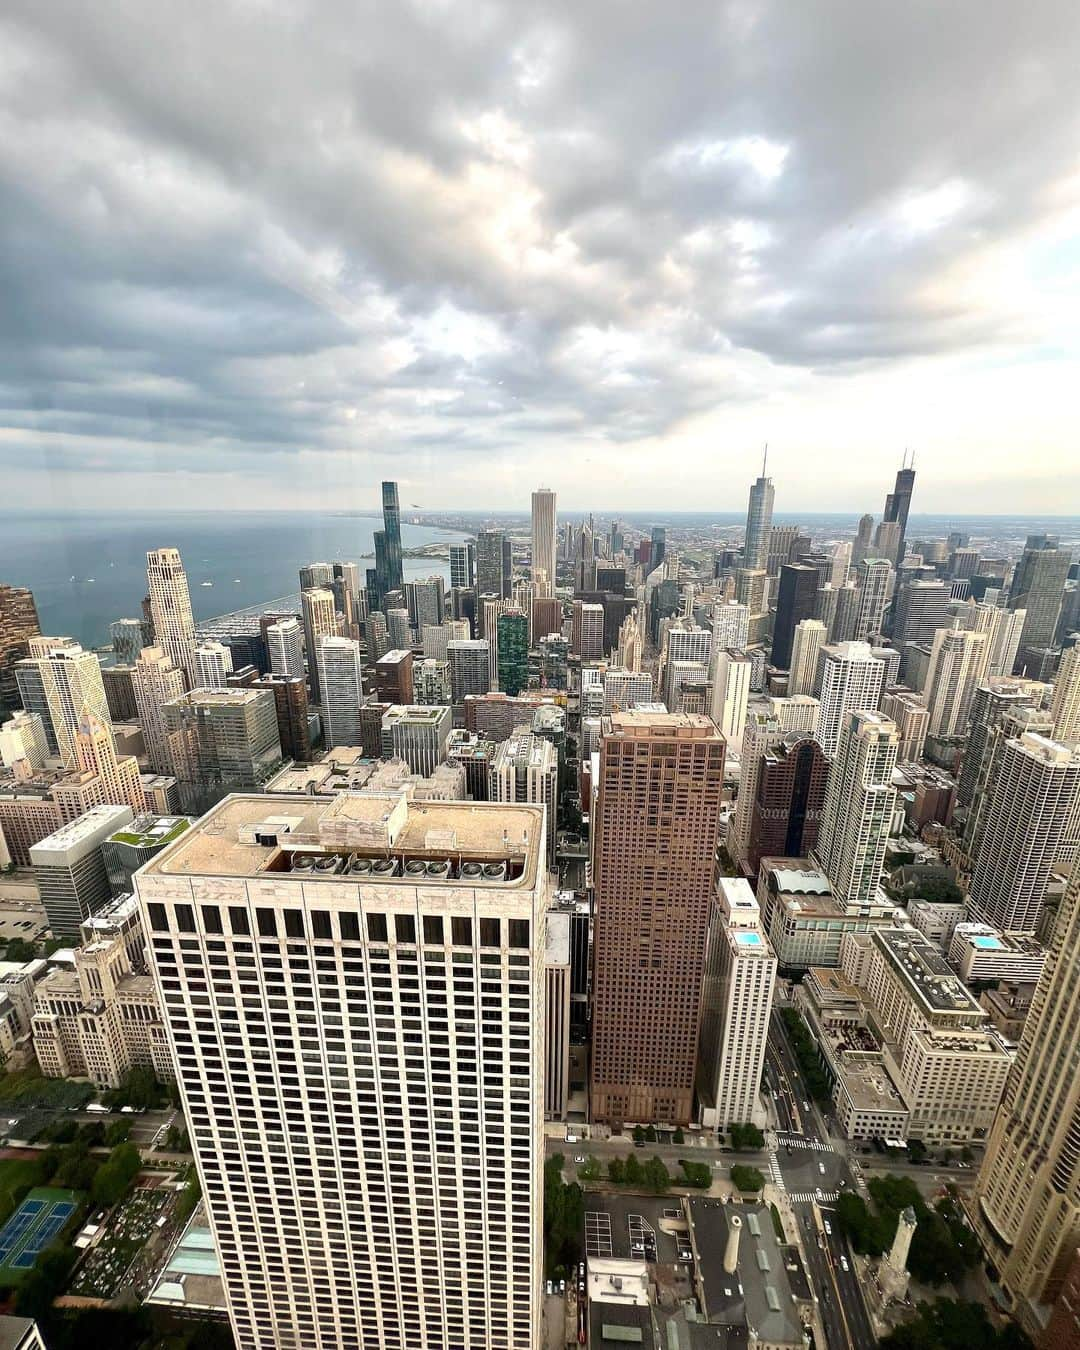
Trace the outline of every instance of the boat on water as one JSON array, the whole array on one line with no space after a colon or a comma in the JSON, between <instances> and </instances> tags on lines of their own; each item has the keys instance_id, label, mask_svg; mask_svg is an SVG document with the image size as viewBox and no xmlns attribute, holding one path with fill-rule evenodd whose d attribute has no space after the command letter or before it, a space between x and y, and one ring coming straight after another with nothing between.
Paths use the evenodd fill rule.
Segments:
<instances>
[{"instance_id":1,"label":"boat on water","mask_svg":"<svg viewBox=\"0 0 1080 1350\"><path fill-rule=\"evenodd\" d=\"M201 587L212 587L214 583L211 581L207 580L200 583Z\"/></svg>"}]
</instances>

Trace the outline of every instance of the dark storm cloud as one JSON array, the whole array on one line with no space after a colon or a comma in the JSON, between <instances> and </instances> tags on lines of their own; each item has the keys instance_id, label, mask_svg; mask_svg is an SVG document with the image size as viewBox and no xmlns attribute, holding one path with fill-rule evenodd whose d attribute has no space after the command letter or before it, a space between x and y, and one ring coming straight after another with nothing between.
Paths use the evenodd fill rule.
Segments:
<instances>
[{"instance_id":1,"label":"dark storm cloud","mask_svg":"<svg viewBox=\"0 0 1080 1350\"><path fill-rule=\"evenodd\" d=\"M0 26L0 409L10 457L47 447L51 464L161 464L160 445L178 448L189 470L239 464L277 474L282 450L485 450L578 435L624 442L661 433L689 414L751 399L807 369L847 377L883 362L1038 341L1029 319L982 281L995 255L1061 210L1061 184L1076 165L1080 10L1065 1L1017 6L994 0L879 6L846 1L654 4L607 0L561 4L188 3L8 0Z\"/></svg>"}]
</instances>

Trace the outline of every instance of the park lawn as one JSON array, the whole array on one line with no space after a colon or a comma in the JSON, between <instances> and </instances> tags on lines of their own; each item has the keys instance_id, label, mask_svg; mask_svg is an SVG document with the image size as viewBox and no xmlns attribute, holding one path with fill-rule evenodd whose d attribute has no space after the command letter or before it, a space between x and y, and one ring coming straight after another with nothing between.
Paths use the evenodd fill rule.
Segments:
<instances>
[{"instance_id":1,"label":"park lawn","mask_svg":"<svg viewBox=\"0 0 1080 1350\"><path fill-rule=\"evenodd\" d=\"M17 1204L15 1193L21 1187L31 1187L37 1184L39 1173L39 1159L12 1158L0 1160L0 1227L15 1209Z\"/></svg>"}]
</instances>

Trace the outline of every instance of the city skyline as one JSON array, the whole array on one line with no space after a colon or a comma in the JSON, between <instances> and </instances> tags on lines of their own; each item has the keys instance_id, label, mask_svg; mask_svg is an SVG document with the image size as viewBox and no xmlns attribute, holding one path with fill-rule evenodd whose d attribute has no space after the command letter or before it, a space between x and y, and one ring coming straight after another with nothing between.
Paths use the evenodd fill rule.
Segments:
<instances>
[{"instance_id":1,"label":"city skyline","mask_svg":"<svg viewBox=\"0 0 1080 1350\"><path fill-rule=\"evenodd\" d=\"M807 505L868 506L909 447L940 475L920 503L931 510L961 492L975 510L1045 510L1079 487L1067 390L1076 360L1073 148L1080 13L1061 2L1037 7L1014 24L967 0L938 15L932 62L920 11L824 5L689 6L664 34L618 7L597 24L559 3L525 14L493 4L472 24L439 7L403 7L373 33L364 15L327 2L300 28L287 13L211 7L180 16L153 4L133 24L116 11L16 4L6 7L0 182L6 191L4 343L12 358L0 456L13 495L27 502L105 507L121 492L144 505L242 497L251 505L330 505L391 477L417 502L517 501L559 461L562 500L585 500L596 480L619 481L624 506L671 505L747 478L764 439L773 447L769 470ZM257 93L278 88L288 129Z\"/></svg>"}]
</instances>

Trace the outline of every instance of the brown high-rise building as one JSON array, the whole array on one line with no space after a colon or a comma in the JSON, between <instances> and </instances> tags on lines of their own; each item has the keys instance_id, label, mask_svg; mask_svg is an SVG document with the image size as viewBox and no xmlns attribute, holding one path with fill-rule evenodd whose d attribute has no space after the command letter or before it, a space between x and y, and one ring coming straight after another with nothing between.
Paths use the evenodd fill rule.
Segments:
<instances>
[{"instance_id":1,"label":"brown high-rise building","mask_svg":"<svg viewBox=\"0 0 1080 1350\"><path fill-rule=\"evenodd\" d=\"M751 809L747 866L756 874L762 857L806 857L817 841L818 827L824 802L830 762L819 744L808 731L796 731L787 734L762 754L758 770L756 793Z\"/></svg>"},{"instance_id":2,"label":"brown high-rise building","mask_svg":"<svg viewBox=\"0 0 1080 1350\"><path fill-rule=\"evenodd\" d=\"M103 667L101 673L110 719L114 723L132 720L138 718L138 712L133 681L134 667L130 665L117 665L110 667Z\"/></svg>"},{"instance_id":3,"label":"brown high-rise building","mask_svg":"<svg viewBox=\"0 0 1080 1350\"><path fill-rule=\"evenodd\" d=\"M377 759L381 758L382 752L381 734L383 717L392 704L385 702L375 702L362 705L360 709L361 747L365 758Z\"/></svg>"},{"instance_id":4,"label":"brown high-rise building","mask_svg":"<svg viewBox=\"0 0 1080 1350\"><path fill-rule=\"evenodd\" d=\"M252 682L253 688L270 690L274 697L279 737L283 756L299 762L308 762L311 758L311 743L308 719L308 699L305 681L302 677L269 673Z\"/></svg>"},{"instance_id":5,"label":"brown high-rise building","mask_svg":"<svg viewBox=\"0 0 1080 1350\"><path fill-rule=\"evenodd\" d=\"M530 642L534 644L544 637L554 633L561 633L563 614L562 600L554 597L536 597L531 600L530 621Z\"/></svg>"},{"instance_id":6,"label":"brown high-rise building","mask_svg":"<svg viewBox=\"0 0 1080 1350\"><path fill-rule=\"evenodd\" d=\"M604 718L595 827L594 1009L591 1102L594 1120L684 1124L691 1119L709 910L714 889L726 742L710 718L700 715L632 711Z\"/></svg>"},{"instance_id":7,"label":"brown high-rise building","mask_svg":"<svg viewBox=\"0 0 1080 1350\"><path fill-rule=\"evenodd\" d=\"M1080 1249L1074 1256L1068 1275L1055 1304L1044 1334L1038 1344L1040 1350L1080 1350Z\"/></svg>"},{"instance_id":8,"label":"brown high-rise building","mask_svg":"<svg viewBox=\"0 0 1080 1350\"><path fill-rule=\"evenodd\" d=\"M0 581L0 713L21 706L15 674L15 663L29 656L28 638L41 633L32 591L24 588L13 587Z\"/></svg>"},{"instance_id":9,"label":"brown high-rise building","mask_svg":"<svg viewBox=\"0 0 1080 1350\"><path fill-rule=\"evenodd\" d=\"M388 652L374 664L375 695L378 701L394 705L410 705L414 702L413 655L410 650L396 649Z\"/></svg>"}]
</instances>

